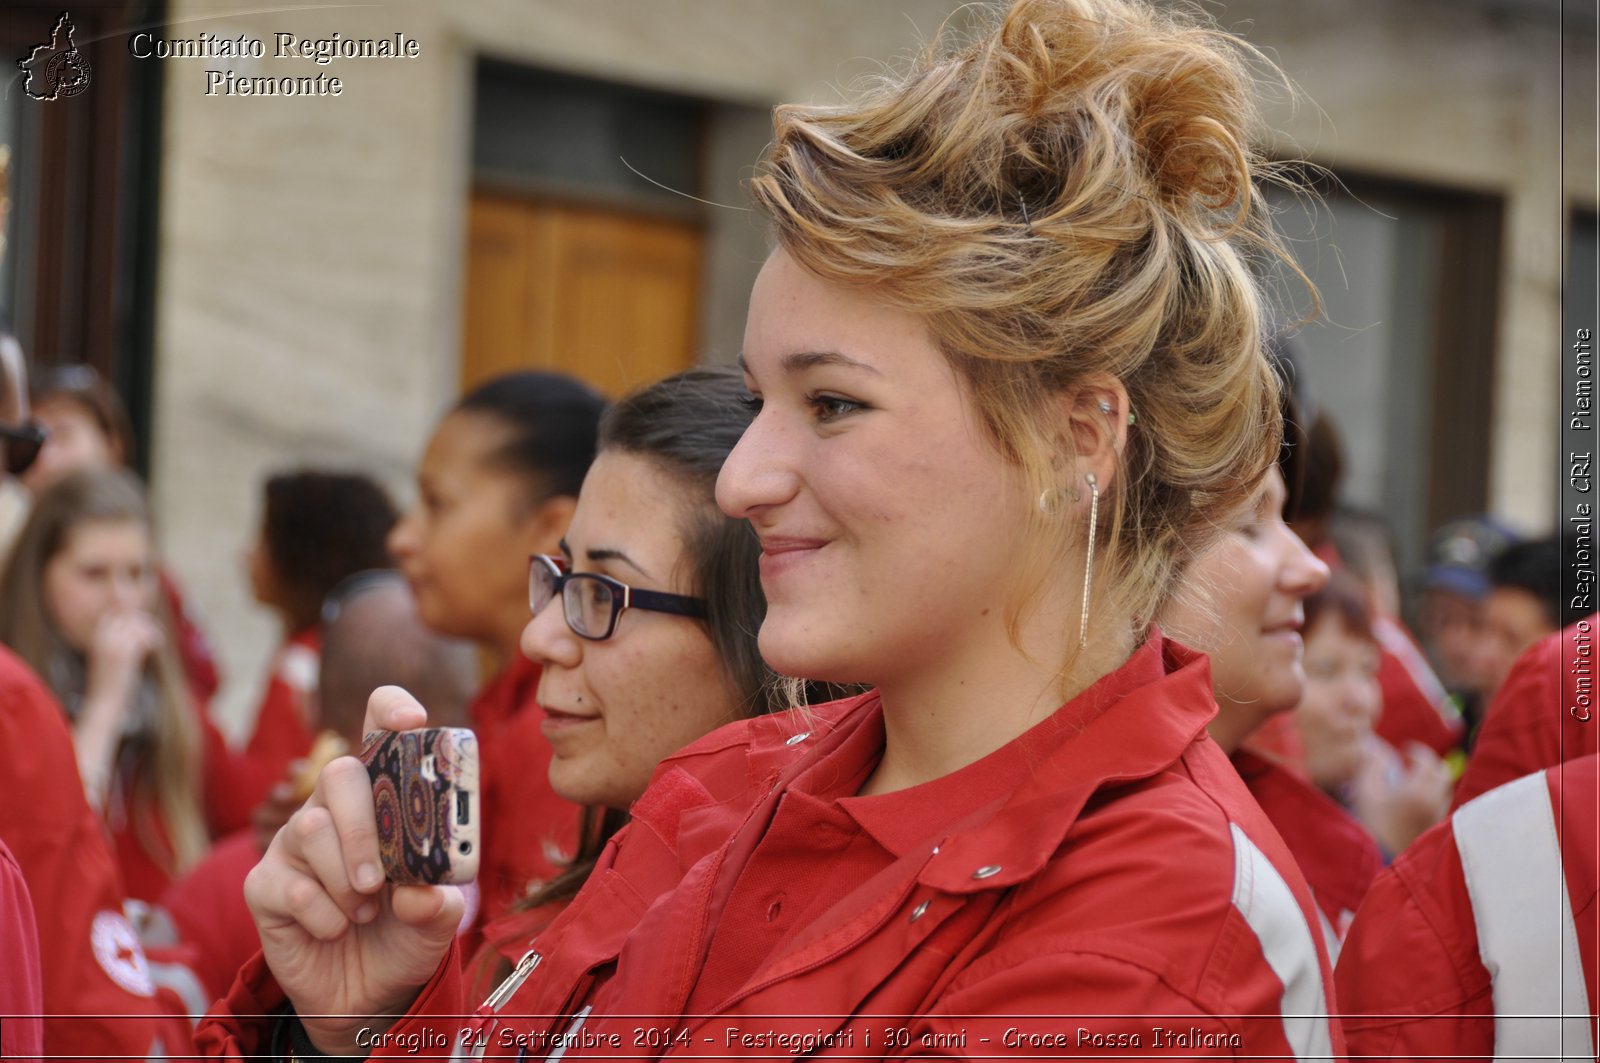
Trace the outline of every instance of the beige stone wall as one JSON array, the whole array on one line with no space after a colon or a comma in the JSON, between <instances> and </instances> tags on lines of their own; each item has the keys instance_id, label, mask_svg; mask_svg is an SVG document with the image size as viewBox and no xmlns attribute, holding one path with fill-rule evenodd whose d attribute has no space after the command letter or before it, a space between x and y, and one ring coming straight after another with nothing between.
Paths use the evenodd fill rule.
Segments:
<instances>
[{"instance_id":1,"label":"beige stone wall","mask_svg":"<svg viewBox=\"0 0 1600 1063\"><path fill-rule=\"evenodd\" d=\"M249 603L240 558L258 518L259 481L267 471L304 462L377 471L407 500L409 467L433 420L454 395L474 55L487 55L760 107L785 99L824 99L882 58L907 51L957 5L953 0L424 0L399 5L251 13L263 5L172 0L168 36L251 34L269 43L274 32L365 37L404 32L420 41L421 58L404 61L234 61L238 74L337 74L345 84L340 98L256 99L205 96L205 70L229 67L221 60L167 60L153 484L170 559L219 638L230 682L218 710L243 726L275 634L268 614ZM1556 80L1562 43L1553 24L1484 15L1481 6L1433 0L1229 0L1219 16L1275 55L1315 103L1275 115L1308 156L1320 162L1498 192L1509 198L1492 493L1496 508L1532 526L1551 506L1549 478L1520 473L1543 465L1554 444L1559 307L1560 142L1568 143L1568 185L1592 191L1594 112L1571 114L1562 130ZM762 243L741 214L716 220L707 287L707 349L726 358L737 345L743 296ZM748 157L735 157L762 132L745 128L714 139L712 195L731 200ZM1592 55L1592 38L1575 37L1568 47Z\"/></svg>"}]
</instances>

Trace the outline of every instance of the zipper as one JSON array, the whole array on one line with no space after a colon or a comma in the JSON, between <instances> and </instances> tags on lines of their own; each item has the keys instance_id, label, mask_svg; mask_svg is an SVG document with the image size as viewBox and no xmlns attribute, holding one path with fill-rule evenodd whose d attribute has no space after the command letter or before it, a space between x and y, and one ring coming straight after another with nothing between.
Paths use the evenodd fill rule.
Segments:
<instances>
[{"instance_id":1,"label":"zipper","mask_svg":"<svg viewBox=\"0 0 1600 1063\"><path fill-rule=\"evenodd\" d=\"M473 1013L472 1020L466 1028L465 1046L470 1047L479 1039L484 1029L497 1013L523 985L543 958L538 951L530 949L518 961L511 973Z\"/></svg>"}]
</instances>

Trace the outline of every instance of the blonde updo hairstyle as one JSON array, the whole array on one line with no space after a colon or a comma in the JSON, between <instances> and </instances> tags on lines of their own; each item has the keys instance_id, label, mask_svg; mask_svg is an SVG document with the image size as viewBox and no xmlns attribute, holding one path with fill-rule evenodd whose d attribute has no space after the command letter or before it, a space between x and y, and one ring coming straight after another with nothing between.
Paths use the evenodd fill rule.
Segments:
<instances>
[{"instance_id":1,"label":"blonde updo hairstyle","mask_svg":"<svg viewBox=\"0 0 1600 1063\"><path fill-rule=\"evenodd\" d=\"M779 247L822 280L868 289L922 317L1002 453L1017 465L1035 494L1053 487L1082 490L1083 501L1058 517L1028 509L1039 543L1021 578L1038 588L1068 548L1083 549L1088 491L1061 471L1074 455L1057 395L1097 374L1111 374L1126 388L1135 414L1113 484L1102 485L1093 601L1129 614L1142 632L1162 604L1184 563L1210 542L1220 518L1247 500L1277 456L1281 431L1277 382L1263 354L1264 296L1254 268L1276 258L1298 275L1275 236L1255 182L1275 175L1253 147L1258 134L1257 69L1276 70L1248 44L1192 18L1127 0L1020 0L969 45L946 50L937 40L907 75L881 78L856 103L832 107L785 105L775 111L775 138L750 185L754 202L774 221Z\"/></svg>"}]
</instances>

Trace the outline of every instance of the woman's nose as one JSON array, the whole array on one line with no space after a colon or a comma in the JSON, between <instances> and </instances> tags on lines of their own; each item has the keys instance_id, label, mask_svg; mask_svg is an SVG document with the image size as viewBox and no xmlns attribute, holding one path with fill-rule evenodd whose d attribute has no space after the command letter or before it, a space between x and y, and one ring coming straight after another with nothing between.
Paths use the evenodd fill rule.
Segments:
<instances>
[{"instance_id":1,"label":"woman's nose","mask_svg":"<svg viewBox=\"0 0 1600 1063\"><path fill-rule=\"evenodd\" d=\"M1285 526L1282 532L1285 538L1284 549L1288 552L1280 571L1282 585L1286 591L1302 599L1315 593L1327 584L1331 575L1328 565L1315 555L1302 539L1291 529Z\"/></svg>"},{"instance_id":2,"label":"woman's nose","mask_svg":"<svg viewBox=\"0 0 1600 1063\"><path fill-rule=\"evenodd\" d=\"M725 460L716 484L716 500L722 511L729 517L751 519L765 507L781 504L793 497L799 482L792 450L775 417L763 411L746 429L742 437Z\"/></svg>"},{"instance_id":3,"label":"woman's nose","mask_svg":"<svg viewBox=\"0 0 1600 1063\"><path fill-rule=\"evenodd\" d=\"M556 595L531 617L523 630L520 641L521 652L529 659L537 662L573 668L582 658L582 640L572 632L565 619L563 602L560 595Z\"/></svg>"},{"instance_id":4,"label":"woman's nose","mask_svg":"<svg viewBox=\"0 0 1600 1063\"><path fill-rule=\"evenodd\" d=\"M386 547L390 556L397 560L401 560L414 554L417 548L417 523L419 519L417 508L413 507L405 512L395 524L386 539Z\"/></svg>"}]
</instances>

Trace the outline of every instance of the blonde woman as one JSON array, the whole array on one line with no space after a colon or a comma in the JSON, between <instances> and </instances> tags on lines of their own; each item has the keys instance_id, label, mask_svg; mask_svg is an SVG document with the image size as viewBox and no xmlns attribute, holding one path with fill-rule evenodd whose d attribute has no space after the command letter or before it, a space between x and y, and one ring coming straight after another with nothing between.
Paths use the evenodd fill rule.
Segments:
<instances>
[{"instance_id":1,"label":"blonde woman","mask_svg":"<svg viewBox=\"0 0 1600 1063\"><path fill-rule=\"evenodd\" d=\"M576 898L475 1016L449 951L456 891L385 886L376 871L370 796L358 761L330 764L309 804L278 836L246 886L265 949L200 1039L216 1054L390 1053L453 1043L491 1055L889 1055L918 1053L1339 1055L1313 902L1289 855L1204 728L1215 711L1205 659L1163 638L1150 623L1187 559L1256 491L1278 453L1277 386L1262 353L1260 296L1248 259L1273 246L1254 187L1252 52L1229 36L1127 0L1021 0L968 45L937 53L848 106L778 108L774 143L751 185L778 244L754 285L742 358L756 416L720 472L718 503L757 534L767 610L758 647L777 672L874 686L855 699L724 727L666 760ZM373 724L417 727L422 708L386 689L368 706Z\"/></svg>"}]
</instances>

